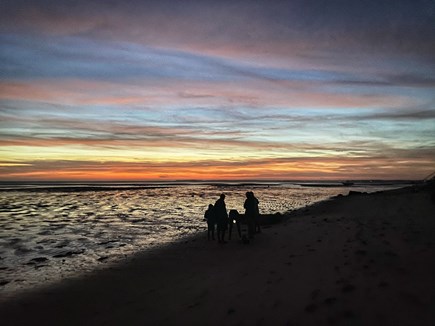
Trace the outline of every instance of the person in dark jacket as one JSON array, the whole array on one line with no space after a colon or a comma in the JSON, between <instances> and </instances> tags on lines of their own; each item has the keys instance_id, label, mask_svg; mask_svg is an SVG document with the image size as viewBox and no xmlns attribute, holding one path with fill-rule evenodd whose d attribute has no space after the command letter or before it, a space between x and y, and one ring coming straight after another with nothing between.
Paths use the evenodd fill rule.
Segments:
<instances>
[{"instance_id":1,"label":"person in dark jacket","mask_svg":"<svg viewBox=\"0 0 435 326\"><path fill-rule=\"evenodd\" d=\"M259 203L258 199L254 196L254 193L250 191L246 193L246 199L244 205L245 210L245 214L248 226L248 234L251 239L254 237L254 234L258 226L258 232L260 232L260 228L258 218L259 213L259 209L258 205Z\"/></svg>"},{"instance_id":2,"label":"person in dark jacket","mask_svg":"<svg viewBox=\"0 0 435 326\"><path fill-rule=\"evenodd\" d=\"M215 229L216 221L214 211L214 206L211 204L209 204L208 209L205 211L204 218L207 222L208 230L207 236L209 241L211 237L213 241L214 239L215 241Z\"/></svg>"},{"instance_id":3,"label":"person in dark jacket","mask_svg":"<svg viewBox=\"0 0 435 326\"><path fill-rule=\"evenodd\" d=\"M225 199L225 194L221 194L219 199L216 202L214 206L214 212L216 220L217 225L217 229L218 243L227 243L224 241L225 233L225 232L227 228L228 220L228 216L226 208Z\"/></svg>"}]
</instances>

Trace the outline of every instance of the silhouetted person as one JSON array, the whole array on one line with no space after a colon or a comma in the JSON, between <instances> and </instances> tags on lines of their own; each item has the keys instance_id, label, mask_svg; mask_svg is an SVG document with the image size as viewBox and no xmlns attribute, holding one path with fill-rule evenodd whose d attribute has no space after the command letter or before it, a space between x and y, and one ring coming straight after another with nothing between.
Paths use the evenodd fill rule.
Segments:
<instances>
[{"instance_id":1,"label":"silhouetted person","mask_svg":"<svg viewBox=\"0 0 435 326\"><path fill-rule=\"evenodd\" d=\"M207 237L208 235L208 240L210 240L210 235L213 241L215 238L214 233L215 235L215 228L216 220L214 212L214 206L211 204L209 204L208 209L205 211L204 218L207 222L208 230Z\"/></svg>"},{"instance_id":2,"label":"silhouetted person","mask_svg":"<svg viewBox=\"0 0 435 326\"><path fill-rule=\"evenodd\" d=\"M225 201L225 195L221 194L219 199L216 202L214 206L214 212L216 220L217 226L217 231L218 243L225 243L224 239L227 226L228 222L228 217L226 209Z\"/></svg>"},{"instance_id":3,"label":"silhouetted person","mask_svg":"<svg viewBox=\"0 0 435 326\"><path fill-rule=\"evenodd\" d=\"M232 228L235 221L237 229L240 239L242 237L241 233L240 220L240 216L238 212L238 211L233 209L229 211L228 226L229 224L229 240L231 240Z\"/></svg>"},{"instance_id":4,"label":"silhouetted person","mask_svg":"<svg viewBox=\"0 0 435 326\"><path fill-rule=\"evenodd\" d=\"M255 233L261 233L260 222L259 202L259 200L255 197L253 192L251 192L252 196L254 199L255 203L254 222L254 229Z\"/></svg>"},{"instance_id":5,"label":"silhouetted person","mask_svg":"<svg viewBox=\"0 0 435 326\"><path fill-rule=\"evenodd\" d=\"M255 197L253 192L247 192L246 195L246 199L244 204L246 220L248 225L248 232L249 238L253 238L255 232L258 226L258 232L260 232L260 228L258 219L259 211L258 205L259 203L258 199Z\"/></svg>"}]
</instances>

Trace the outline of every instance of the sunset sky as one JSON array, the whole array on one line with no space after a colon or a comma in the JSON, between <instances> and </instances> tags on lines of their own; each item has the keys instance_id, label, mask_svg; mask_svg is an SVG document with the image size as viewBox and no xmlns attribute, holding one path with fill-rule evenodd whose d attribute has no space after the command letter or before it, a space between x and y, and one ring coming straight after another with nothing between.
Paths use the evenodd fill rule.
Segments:
<instances>
[{"instance_id":1,"label":"sunset sky","mask_svg":"<svg viewBox=\"0 0 435 326\"><path fill-rule=\"evenodd\" d=\"M435 171L435 1L364 0L215 1L130 1L2 0L0 13L0 181L29 180L82 180L291 179L420 179Z\"/></svg>"}]
</instances>

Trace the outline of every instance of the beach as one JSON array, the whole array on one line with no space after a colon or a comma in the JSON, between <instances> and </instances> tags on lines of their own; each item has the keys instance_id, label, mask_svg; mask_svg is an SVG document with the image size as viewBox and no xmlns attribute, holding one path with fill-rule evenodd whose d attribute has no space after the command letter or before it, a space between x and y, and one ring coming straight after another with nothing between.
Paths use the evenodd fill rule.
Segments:
<instances>
[{"instance_id":1,"label":"beach","mask_svg":"<svg viewBox=\"0 0 435 326\"><path fill-rule=\"evenodd\" d=\"M243 244L233 233L233 239L224 245L208 240L205 232L187 236L182 240L134 255L108 268L95 271L84 276L64 279L56 284L23 293L1 301L0 318L2 325L435 325L435 206L432 183L370 194L352 192L314 205L296 210L283 217L281 223L266 226L249 244Z\"/></svg>"},{"instance_id":2,"label":"beach","mask_svg":"<svg viewBox=\"0 0 435 326\"><path fill-rule=\"evenodd\" d=\"M140 184L89 184L85 185L69 184L25 184L9 187L0 187L0 298L25 290L57 282L68 277L73 277L107 267L136 253L154 249L158 247L204 230L207 226L203 220L205 211L209 204L214 203L221 193L227 193L226 206L228 210L235 209L242 213L246 191L254 190L260 201L260 209L263 214L283 213L313 204L350 191L373 192L401 187L397 184L378 185L363 183L350 186L302 186L292 183L267 183L245 184L238 182L222 184L205 184L192 182L184 184L168 184L160 183Z\"/></svg>"}]
</instances>

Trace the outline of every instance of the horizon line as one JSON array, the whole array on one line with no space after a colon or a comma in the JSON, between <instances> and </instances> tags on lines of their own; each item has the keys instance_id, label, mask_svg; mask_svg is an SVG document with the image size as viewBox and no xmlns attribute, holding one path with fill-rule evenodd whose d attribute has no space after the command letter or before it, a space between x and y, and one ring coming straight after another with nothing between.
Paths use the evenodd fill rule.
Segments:
<instances>
[{"instance_id":1,"label":"horizon line","mask_svg":"<svg viewBox=\"0 0 435 326\"><path fill-rule=\"evenodd\" d=\"M395 179L386 178L384 179L182 179L160 180L155 179L149 180L94 180L90 179L76 180L0 180L0 184L15 183L122 183L171 183L173 182L177 183L188 182L211 182L215 183L232 182L248 183L251 182L265 183L272 182L290 182L288 183L315 182L370 182L384 181L393 182L410 182L423 181L426 179Z\"/></svg>"}]
</instances>

